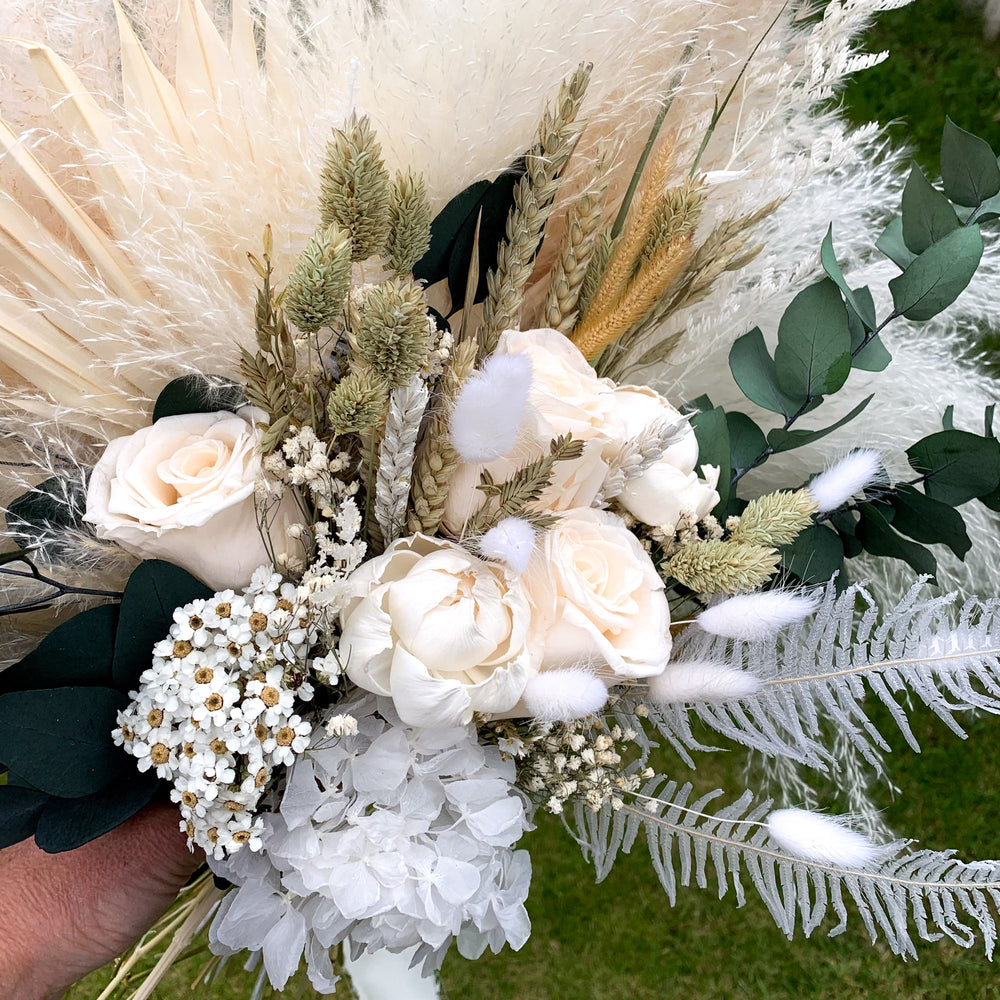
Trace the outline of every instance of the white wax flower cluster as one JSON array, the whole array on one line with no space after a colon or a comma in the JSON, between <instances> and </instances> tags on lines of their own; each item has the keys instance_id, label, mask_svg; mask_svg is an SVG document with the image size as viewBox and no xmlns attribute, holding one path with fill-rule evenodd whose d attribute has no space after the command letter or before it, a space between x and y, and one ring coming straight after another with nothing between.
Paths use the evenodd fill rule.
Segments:
<instances>
[{"instance_id":1,"label":"white wax flower cluster","mask_svg":"<svg viewBox=\"0 0 1000 1000\"><path fill-rule=\"evenodd\" d=\"M480 745L475 727L420 728L403 725L389 700L370 696L335 709L356 719L357 731L333 740L320 733L290 770L279 811L265 814L261 839L266 852L209 859L212 870L240 887L223 899L209 934L215 953L260 952L272 986L281 989L305 953L311 983L320 992L332 992L336 981L328 951L346 938L369 951L416 948L426 967L439 967L454 935L463 956L477 958L487 946L497 952L506 942L516 949L526 942L531 928L524 906L530 883L529 853L512 847L530 826L522 796L514 789L515 765L494 746Z\"/></svg>"},{"instance_id":2,"label":"white wax flower cluster","mask_svg":"<svg viewBox=\"0 0 1000 1000\"><path fill-rule=\"evenodd\" d=\"M255 812L276 767L290 764L308 745L312 727L297 711L314 696L305 668L307 655L316 640L316 629L310 624L308 606L299 601L296 588L267 567L260 567L242 595L228 589L175 610L169 637L153 646L153 665L141 674L139 692L131 692L132 704L119 715L114 741L135 757L140 772L154 767L158 776L172 783L171 798L180 805L182 832L211 856L221 858L246 846L259 852L264 821Z\"/></svg>"}]
</instances>

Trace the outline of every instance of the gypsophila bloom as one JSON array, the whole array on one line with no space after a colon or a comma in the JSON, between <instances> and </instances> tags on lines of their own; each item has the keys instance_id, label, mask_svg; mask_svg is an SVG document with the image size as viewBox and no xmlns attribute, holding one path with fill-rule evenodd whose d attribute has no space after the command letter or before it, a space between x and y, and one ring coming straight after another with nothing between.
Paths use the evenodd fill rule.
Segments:
<instances>
[{"instance_id":1,"label":"gypsophila bloom","mask_svg":"<svg viewBox=\"0 0 1000 1000\"><path fill-rule=\"evenodd\" d=\"M336 716L326 725L344 729L340 739L319 733L290 770L279 813L265 814L260 840L266 854L248 857L209 855L213 871L240 887L224 899L210 929L211 949L221 955L246 949L260 953L273 986L281 988L304 954L313 988L325 993L333 990L329 950L347 938L368 950L415 948L426 969L439 967L454 935L464 957L475 958L488 946L496 953L506 943L517 949L527 940L530 928L524 905L531 877L528 852L512 848L529 826L523 797L514 789L515 767L495 746L481 746L474 726L415 728L403 725L389 700L368 696L343 707L350 716ZM296 934L271 932L282 925Z\"/></svg>"},{"instance_id":2,"label":"gypsophila bloom","mask_svg":"<svg viewBox=\"0 0 1000 1000\"><path fill-rule=\"evenodd\" d=\"M289 765L308 745L313 726L300 715L314 696L308 657L320 634L313 609L296 587L266 565L254 572L251 584L241 595L229 589L175 610L169 636L154 646L152 666L142 674L131 705L119 715L114 740L136 758L139 771L155 770L158 776L172 783L171 798L181 808L181 826L191 845L199 845L211 856L221 858L245 848L259 852L264 819L254 813L276 768Z\"/></svg>"}]
</instances>

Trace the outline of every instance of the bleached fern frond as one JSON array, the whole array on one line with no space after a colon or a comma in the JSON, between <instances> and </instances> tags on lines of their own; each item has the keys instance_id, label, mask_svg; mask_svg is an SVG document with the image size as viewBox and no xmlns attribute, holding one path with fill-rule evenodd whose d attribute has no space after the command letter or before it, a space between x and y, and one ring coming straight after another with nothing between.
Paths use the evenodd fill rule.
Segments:
<instances>
[{"instance_id":1,"label":"bleached fern frond","mask_svg":"<svg viewBox=\"0 0 1000 1000\"><path fill-rule=\"evenodd\" d=\"M405 527L416 441L428 396L427 386L418 376L408 385L396 389L391 393L384 437L381 448L376 482L375 513L386 546L397 539Z\"/></svg>"},{"instance_id":2,"label":"bleached fern frond","mask_svg":"<svg viewBox=\"0 0 1000 1000\"><path fill-rule=\"evenodd\" d=\"M635 802L615 811L608 807L596 814L579 805L574 816L576 837L595 864L598 881L607 875L620 851L629 852L640 835L644 833L655 869L671 903L675 903L678 885L708 887L712 870L720 899L732 889L740 907L746 900L744 880L748 877L780 928L790 939L798 926L807 937L832 912L839 921L829 932L832 937L846 929L851 902L874 941L881 932L893 952L905 956L916 956L913 929L921 940L934 941L945 935L963 947L971 947L980 936L987 956L991 956L996 940L996 913L1000 899L1000 861L961 863L952 851L908 850L904 840L885 845L870 865L852 866L806 861L789 855L774 844L763 821L772 806L768 800L756 801L751 792L709 814L704 809L723 792L717 789L689 803L692 787L658 777L645 786Z\"/></svg>"},{"instance_id":3,"label":"bleached fern frond","mask_svg":"<svg viewBox=\"0 0 1000 1000\"><path fill-rule=\"evenodd\" d=\"M882 771L879 750L889 750L887 742L869 716L864 701L873 694L883 703L912 749L920 751L904 707L894 697L906 691L933 711L959 736L966 735L954 715L974 709L1000 714L1000 600L970 600L960 605L955 594L921 600L922 582L914 585L898 604L882 616L867 589L854 585L838 596L830 585L814 617L769 641L736 644L688 628L675 654L685 659L718 660L750 672L762 680L761 692L737 702L692 705L688 708L654 708L650 715L667 738L693 746L688 712L692 712L720 734L768 754L787 754L821 769L835 757L823 744L824 719L840 731L876 771Z\"/></svg>"}]
</instances>

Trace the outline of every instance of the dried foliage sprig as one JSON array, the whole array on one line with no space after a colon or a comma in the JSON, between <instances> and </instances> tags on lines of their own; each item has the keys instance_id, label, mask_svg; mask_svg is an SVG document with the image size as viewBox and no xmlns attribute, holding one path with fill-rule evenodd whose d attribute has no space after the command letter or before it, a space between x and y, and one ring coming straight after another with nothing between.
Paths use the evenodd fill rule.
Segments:
<instances>
[{"instance_id":1,"label":"dried foliage sprig","mask_svg":"<svg viewBox=\"0 0 1000 1000\"><path fill-rule=\"evenodd\" d=\"M731 541L766 546L778 546L790 543L812 522L812 518L819 508L816 500L806 489L792 492L776 492L751 500L740 517L730 536Z\"/></svg>"},{"instance_id":2,"label":"dried foliage sprig","mask_svg":"<svg viewBox=\"0 0 1000 1000\"><path fill-rule=\"evenodd\" d=\"M608 182L605 163L602 157L595 165L595 176L590 187L574 201L569 211L566 229L550 278L544 313L546 326L564 333L571 332L580 314L580 299L589 267L599 246Z\"/></svg>"},{"instance_id":3,"label":"dried foliage sprig","mask_svg":"<svg viewBox=\"0 0 1000 1000\"><path fill-rule=\"evenodd\" d=\"M387 546L401 535L406 525L406 511L409 498L416 443L423 415L428 399L428 391L424 382L417 377L408 385L394 390L390 397L384 436L380 451L374 506L375 516L381 530L383 544Z\"/></svg>"},{"instance_id":4,"label":"dried foliage sprig","mask_svg":"<svg viewBox=\"0 0 1000 1000\"><path fill-rule=\"evenodd\" d=\"M408 169L406 173L398 173L392 191L390 206L390 231L384 254L384 261L387 267L401 276L410 273L416 263L428 250L430 243L431 214L424 179Z\"/></svg>"},{"instance_id":5,"label":"dried foliage sprig","mask_svg":"<svg viewBox=\"0 0 1000 1000\"><path fill-rule=\"evenodd\" d=\"M343 129L335 129L328 143L320 180L320 208L322 223L327 227L335 223L351 234L352 260L363 261L384 251L390 234L392 197L390 177L382 162L381 148L366 116L359 119L353 112Z\"/></svg>"},{"instance_id":6,"label":"dried foliage sprig","mask_svg":"<svg viewBox=\"0 0 1000 1000\"><path fill-rule=\"evenodd\" d=\"M736 594L749 592L758 588L775 574L781 558L775 549L752 543L710 540L684 547L666 562L663 571L696 593L713 594L717 593Z\"/></svg>"},{"instance_id":7,"label":"dried foliage sprig","mask_svg":"<svg viewBox=\"0 0 1000 1000\"><path fill-rule=\"evenodd\" d=\"M474 369L476 357L476 344L472 340L457 344L450 364L442 376L439 395L427 424L423 441L418 453L413 475L411 505L407 525L410 532L432 533L437 530L444 515L448 486L459 464L458 456L448 437L448 412L465 381Z\"/></svg>"},{"instance_id":8,"label":"dried foliage sprig","mask_svg":"<svg viewBox=\"0 0 1000 1000\"><path fill-rule=\"evenodd\" d=\"M561 87L554 111L546 109L538 128L536 143L525 156L526 174L519 180L514 193L514 207L507 218L506 237L499 248L497 268L487 275L488 294L485 305L483 323L478 333L479 351L481 357L492 353L502 331L518 326L524 287L530 275L545 225L551 215L560 175L584 127L577 118L589 82L592 66L582 63Z\"/></svg>"},{"instance_id":9,"label":"dried foliage sprig","mask_svg":"<svg viewBox=\"0 0 1000 1000\"><path fill-rule=\"evenodd\" d=\"M542 493L551 484L556 462L578 459L582 454L584 443L572 439L572 435L564 435L552 440L548 454L522 467L510 478L501 483L496 483L488 471L483 471L478 489L487 497L463 527L463 537L475 538L483 534L505 518L520 517L541 528L550 527L555 520L552 515L540 515L530 510L530 505L539 499Z\"/></svg>"},{"instance_id":10,"label":"dried foliage sprig","mask_svg":"<svg viewBox=\"0 0 1000 1000\"><path fill-rule=\"evenodd\" d=\"M602 505L620 494L629 480L639 477L664 455L667 449L681 438L689 426L686 417L659 420L645 428L638 434L625 442L617 453L608 461L608 470L596 502Z\"/></svg>"}]
</instances>

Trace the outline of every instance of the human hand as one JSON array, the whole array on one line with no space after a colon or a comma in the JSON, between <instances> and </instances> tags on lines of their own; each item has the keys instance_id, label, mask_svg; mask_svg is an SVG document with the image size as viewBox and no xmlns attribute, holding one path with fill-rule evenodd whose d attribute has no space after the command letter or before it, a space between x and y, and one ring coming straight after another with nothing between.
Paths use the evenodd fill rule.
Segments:
<instances>
[{"instance_id":1,"label":"human hand","mask_svg":"<svg viewBox=\"0 0 1000 1000\"><path fill-rule=\"evenodd\" d=\"M177 808L166 804L152 804L114 830L75 850L59 854L45 854L30 839L0 851L0 1000L57 1000L70 984L122 953L156 921L203 859L201 852L191 854L179 829Z\"/></svg>"}]
</instances>

